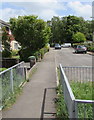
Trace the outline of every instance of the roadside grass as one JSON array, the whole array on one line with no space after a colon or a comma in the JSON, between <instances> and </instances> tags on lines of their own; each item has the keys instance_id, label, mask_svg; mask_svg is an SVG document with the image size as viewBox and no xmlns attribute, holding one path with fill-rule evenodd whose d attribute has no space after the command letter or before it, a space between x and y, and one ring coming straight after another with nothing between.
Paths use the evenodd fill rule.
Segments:
<instances>
[{"instance_id":1,"label":"roadside grass","mask_svg":"<svg viewBox=\"0 0 94 120\"><path fill-rule=\"evenodd\" d=\"M18 55L16 56L12 56L12 58L16 59L20 59L20 56Z\"/></svg>"},{"instance_id":2,"label":"roadside grass","mask_svg":"<svg viewBox=\"0 0 94 120\"><path fill-rule=\"evenodd\" d=\"M0 68L0 72L1 72L7 69L8 68Z\"/></svg>"},{"instance_id":3,"label":"roadside grass","mask_svg":"<svg viewBox=\"0 0 94 120\"><path fill-rule=\"evenodd\" d=\"M10 108L16 101L18 97L22 94L23 90L23 86L25 82L27 82L29 81L24 79L20 76L17 76L17 74L15 72L14 70L14 92L12 93L13 92L9 92L6 94L5 92L9 91L9 86L7 82L9 81L5 78L2 80L1 78L0 81L3 82L2 87L2 105L3 109L2 107L3 110ZM35 72L36 72L37 68L33 67L35 68L31 69L29 74L28 76L30 79ZM16 81L23 81L21 85L19 86L18 87L18 82ZM8 79L8 74L7 77Z\"/></svg>"},{"instance_id":4,"label":"roadside grass","mask_svg":"<svg viewBox=\"0 0 94 120\"><path fill-rule=\"evenodd\" d=\"M57 91L57 100L55 101L56 105L56 117L60 119L61 120L63 120L67 118L68 120L68 112L67 107L64 100L64 94L62 88L62 86L60 84L60 73L59 68L57 68L57 72L59 84L56 91Z\"/></svg>"},{"instance_id":5,"label":"roadside grass","mask_svg":"<svg viewBox=\"0 0 94 120\"><path fill-rule=\"evenodd\" d=\"M94 82L83 82L85 83L76 82L72 81L70 84L71 87L74 95L76 99L87 100L94 100ZM68 119L68 112L66 104L64 100L63 88L64 87L60 85L60 74L59 69L57 69L59 84L57 88L57 97L58 97L56 102L56 106L57 114L56 112L57 118L62 118L59 120L63 119L61 120L66 119ZM83 120L84 118L85 120L84 115L84 110L86 110L85 116L87 116L85 117L91 120L93 120L93 106L94 108L93 104L88 104L80 103L82 104L78 104L78 117Z\"/></svg>"},{"instance_id":6,"label":"roadside grass","mask_svg":"<svg viewBox=\"0 0 94 120\"><path fill-rule=\"evenodd\" d=\"M28 83L30 80L30 79L35 72L37 71L37 67L35 67L31 69L28 74L27 81Z\"/></svg>"},{"instance_id":7,"label":"roadside grass","mask_svg":"<svg viewBox=\"0 0 94 120\"><path fill-rule=\"evenodd\" d=\"M56 103L56 117L60 119L61 120L68 119L68 114L67 107L65 103L63 94L64 94L62 90L62 86L60 84L57 88L57 98L58 96Z\"/></svg>"},{"instance_id":8,"label":"roadside grass","mask_svg":"<svg viewBox=\"0 0 94 120\"><path fill-rule=\"evenodd\" d=\"M17 98L22 92L23 85L26 81L25 78L24 78L20 75L17 74L15 70L13 70L13 77L14 75L13 80L13 92L12 92L10 80L10 72L8 72L5 74L6 75L2 77L4 78L0 78L0 80L2 87L1 85L2 89L1 87L2 92L1 99L0 99L2 102L2 106L0 106L4 108L2 109L6 109L11 107L15 102Z\"/></svg>"},{"instance_id":9,"label":"roadside grass","mask_svg":"<svg viewBox=\"0 0 94 120\"><path fill-rule=\"evenodd\" d=\"M72 81L70 84L74 95L76 99L87 100L94 100L93 95L94 97L94 93L93 90L94 92L93 87L94 83L92 82L84 82L86 83L74 82ZM79 118L84 118L84 112L82 111L86 110L85 116L87 117L85 118L90 118L92 120L93 118L93 106L94 108L93 104L88 104L90 103L87 104L82 103L78 104L78 114Z\"/></svg>"},{"instance_id":10,"label":"roadside grass","mask_svg":"<svg viewBox=\"0 0 94 120\"><path fill-rule=\"evenodd\" d=\"M93 85L94 83L92 82L84 82L86 83L75 82L71 81L73 82L70 82L70 85L74 94L75 98L78 99L90 100L94 100L93 97L94 93L93 92Z\"/></svg>"},{"instance_id":11,"label":"roadside grass","mask_svg":"<svg viewBox=\"0 0 94 120\"><path fill-rule=\"evenodd\" d=\"M8 99L4 100L4 103L3 102L2 100L2 104L4 104L3 108L3 110L10 108L16 101L18 97L22 94L22 87L18 87L20 88L15 89L15 92L10 94L10 97Z\"/></svg>"}]
</instances>

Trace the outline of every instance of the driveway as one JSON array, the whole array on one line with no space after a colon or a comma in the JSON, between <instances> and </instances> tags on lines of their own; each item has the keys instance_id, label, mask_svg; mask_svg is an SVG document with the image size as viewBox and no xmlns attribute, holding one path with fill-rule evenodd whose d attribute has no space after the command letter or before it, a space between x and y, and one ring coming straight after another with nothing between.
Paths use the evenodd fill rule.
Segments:
<instances>
[{"instance_id":1,"label":"driveway","mask_svg":"<svg viewBox=\"0 0 94 120\"><path fill-rule=\"evenodd\" d=\"M93 58L92 55L86 54L80 54L82 53L76 54L74 53L74 49L72 48L63 48L60 50L55 50L53 49L55 52L56 66L58 66L61 62L62 66L92 66L92 62Z\"/></svg>"}]
</instances>

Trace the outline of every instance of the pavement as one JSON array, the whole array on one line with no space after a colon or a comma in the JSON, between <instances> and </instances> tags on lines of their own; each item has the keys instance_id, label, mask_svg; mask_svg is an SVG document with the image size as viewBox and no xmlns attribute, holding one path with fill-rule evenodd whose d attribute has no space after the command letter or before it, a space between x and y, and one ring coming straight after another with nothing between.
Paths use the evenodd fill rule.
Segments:
<instances>
[{"instance_id":1,"label":"pavement","mask_svg":"<svg viewBox=\"0 0 94 120\"><path fill-rule=\"evenodd\" d=\"M2 115L3 118L55 118L56 110L54 100L57 96L56 95L56 85L57 87L56 80L56 71L55 58L54 51L52 50L49 51L51 52L46 53L42 61L36 64L35 67L35 71L32 75L29 80L29 82L27 82L23 88L23 92L22 93L17 99L14 105L10 108L6 110L3 110ZM32 68L31 71L32 73Z\"/></svg>"},{"instance_id":2,"label":"pavement","mask_svg":"<svg viewBox=\"0 0 94 120\"><path fill-rule=\"evenodd\" d=\"M94 56L94 52L87 52L88 54Z\"/></svg>"}]
</instances>

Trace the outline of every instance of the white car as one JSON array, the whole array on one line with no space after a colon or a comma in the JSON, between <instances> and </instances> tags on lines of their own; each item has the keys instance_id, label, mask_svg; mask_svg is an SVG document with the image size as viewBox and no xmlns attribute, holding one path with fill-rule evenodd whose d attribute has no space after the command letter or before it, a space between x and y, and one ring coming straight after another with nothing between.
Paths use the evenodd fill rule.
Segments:
<instances>
[{"instance_id":1,"label":"white car","mask_svg":"<svg viewBox=\"0 0 94 120\"><path fill-rule=\"evenodd\" d=\"M71 47L71 43L65 43L60 46L62 47Z\"/></svg>"}]
</instances>

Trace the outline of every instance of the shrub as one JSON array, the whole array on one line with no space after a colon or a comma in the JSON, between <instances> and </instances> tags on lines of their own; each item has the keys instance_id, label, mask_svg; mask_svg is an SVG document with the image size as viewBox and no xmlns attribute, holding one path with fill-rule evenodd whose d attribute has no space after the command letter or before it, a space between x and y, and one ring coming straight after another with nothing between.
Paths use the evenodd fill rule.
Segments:
<instances>
[{"instance_id":1,"label":"shrub","mask_svg":"<svg viewBox=\"0 0 94 120\"><path fill-rule=\"evenodd\" d=\"M33 50L32 52L30 48L24 48L20 50L19 53L21 61L29 62L27 61L29 61L28 57L33 55Z\"/></svg>"},{"instance_id":2,"label":"shrub","mask_svg":"<svg viewBox=\"0 0 94 120\"><path fill-rule=\"evenodd\" d=\"M1 72L7 69L8 68L0 68L0 72Z\"/></svg>"},{"instance_id":3,"label":"shrub","mask_svg":"<svg viewBox=\"0 0 94 120\"><path fill-rule=\"evenodd\" d=\"M35 55L37 62L38 60L41 56L40 52L38 51L37 50L34 54L34 57Z\"/></svg>"},{"instance_id":4,"label":"shrub","mask_svg":"<svg viewBox=\"0 0 94 120\"><path fill-rule=\"evenodd\" d=\"M17 56L18 54L18 50L12 50L12 56Z\"/></svg>"},{"instance_id":5,"label":"shrub","mask_svg":"<svg viewBox=\"0 0 94 120\"><path fill-rule=\"evenodd\" d=\"M2 53L2 57L11 57L11 51L9 51L5 49Z\"/></svg>"},{"instance_id":6,"label":"shrub","mask_svg":"<svg viewBox=\"0 0 94 120\"><path fill-rule=\"evenodd\" d=\"M42 60L45 53L45 49L43 47L42 49L40 49L41 58Z\"/></svg>"},{"instance_id":7,"label":"shrub","mask_svg":"<svg viewBox=\"0 0 94 120\"><path fill-rule=\"evenodd\" d=\"M73 38L73 42L75 43L76 41L78 43L86 41L85 35L83 33L79 32L75 33L77 34L74 34L72 38Z\"/></svg>"},{"instance_id":8,"label":"shrub","mask_svg":"<svg viewBox=\"0 0 94 120\"><path fill-rule=\"evenodd\" d=\"M38 51L31 51L31 49L29 48L25 48L20 50L19 53L21 60L25 61L29 61L28 57L31 56L35 56L37 61L40 57L42 59L45 53L49 51L49 46L47 44L46 46L42 48Z\"/></svg>"}]
</instances>

